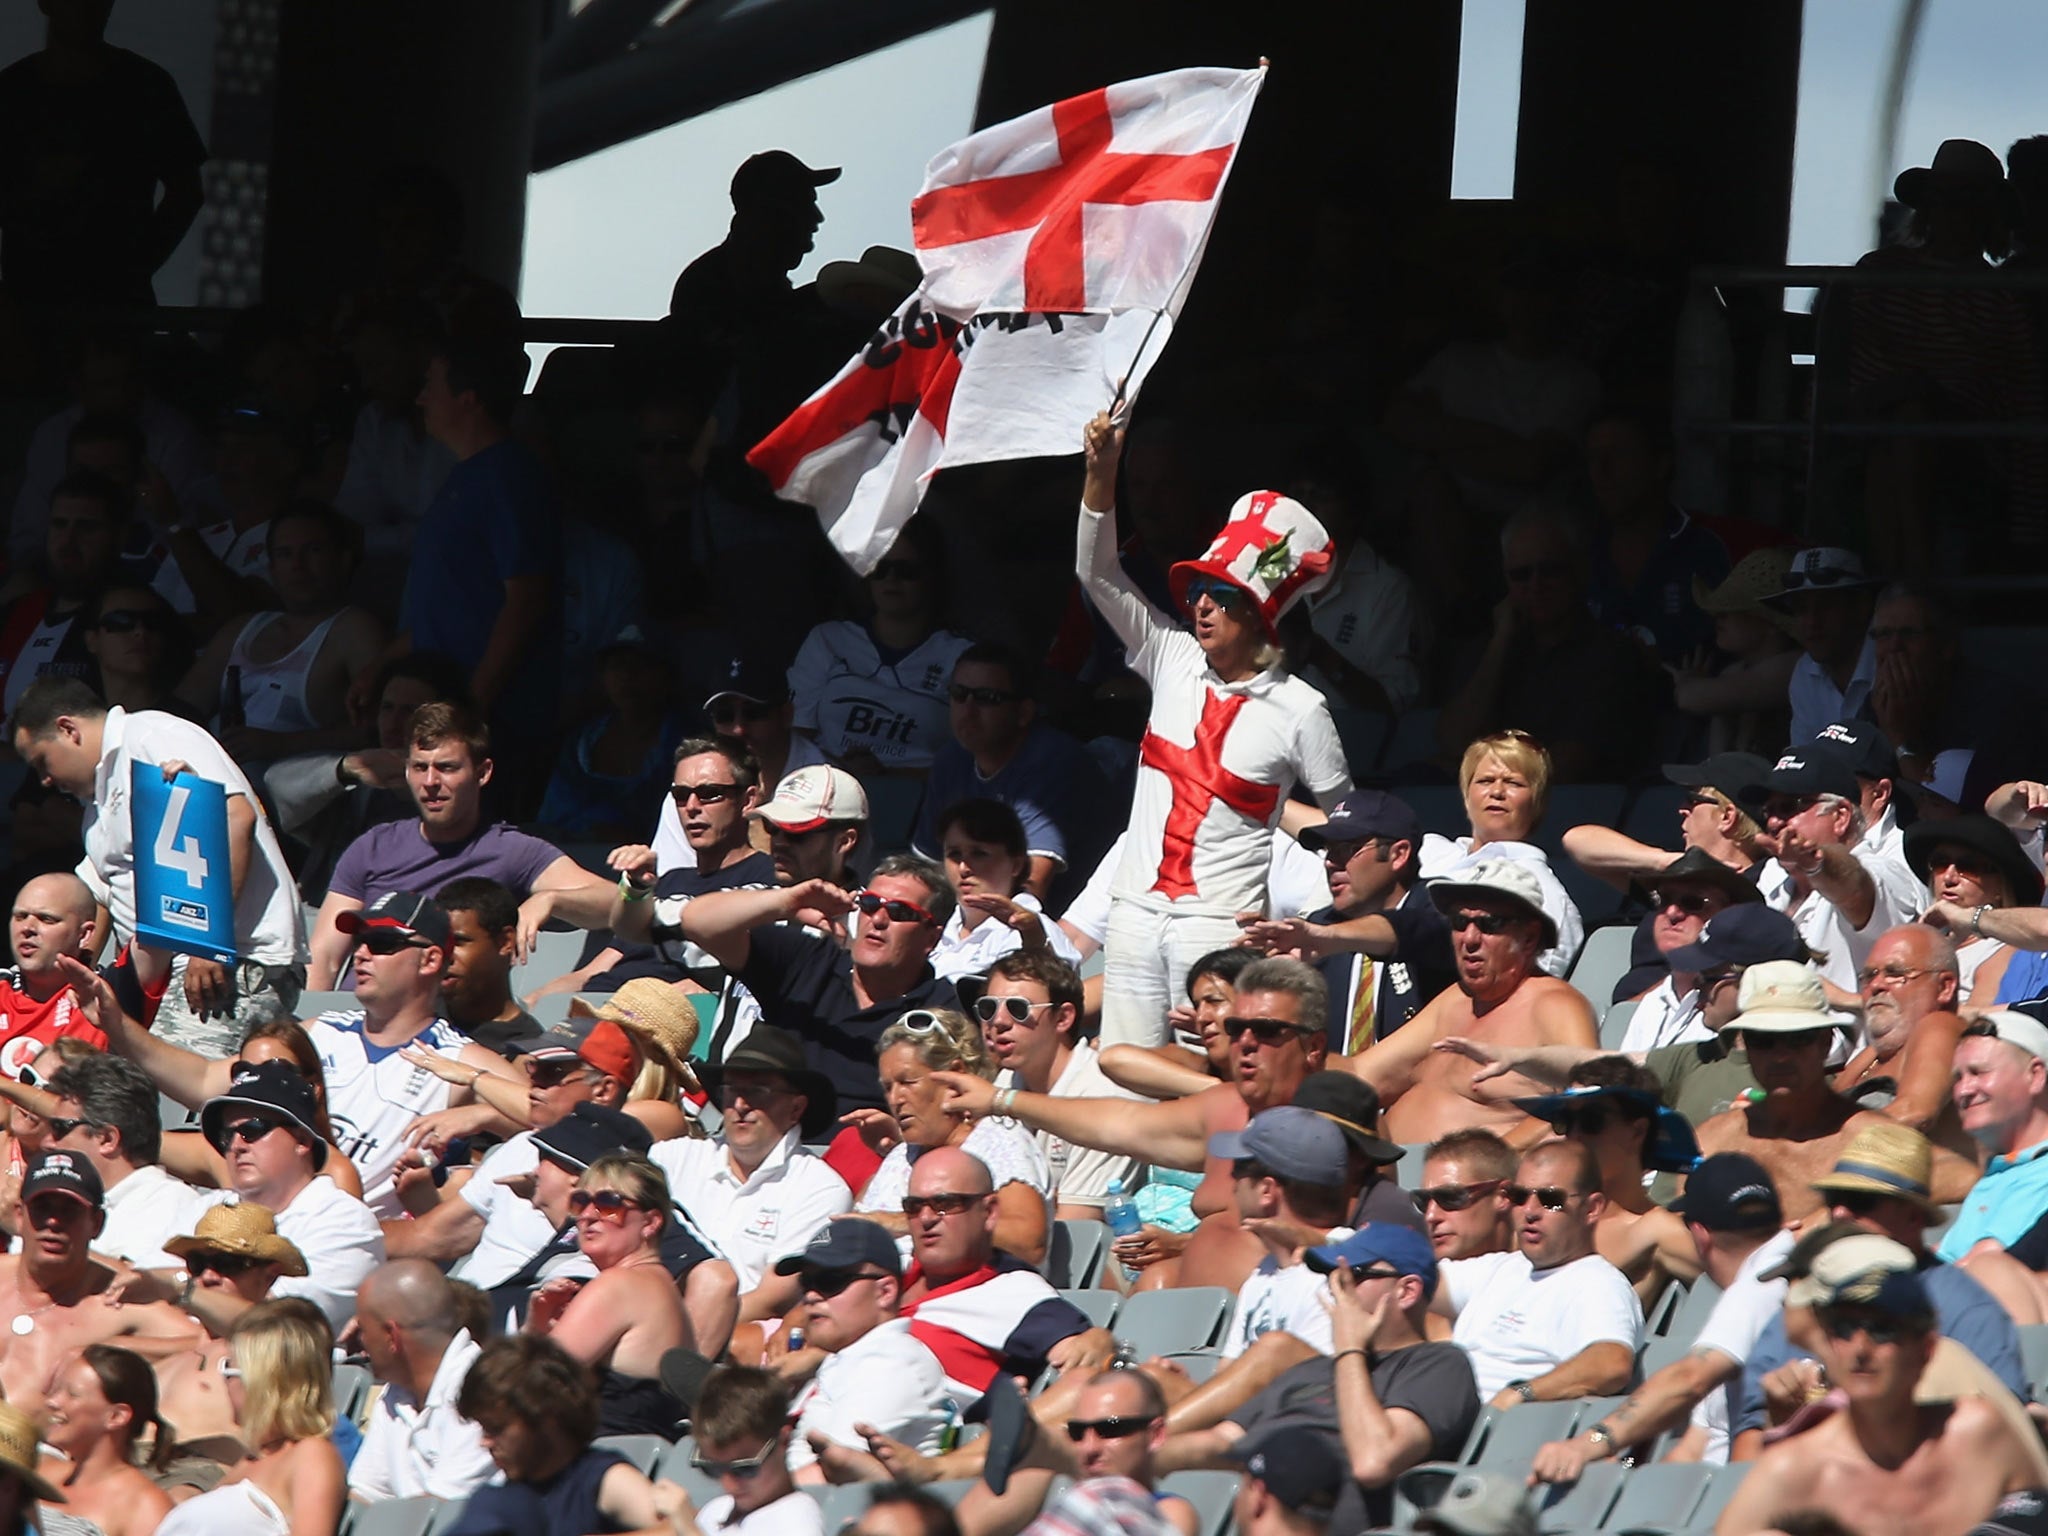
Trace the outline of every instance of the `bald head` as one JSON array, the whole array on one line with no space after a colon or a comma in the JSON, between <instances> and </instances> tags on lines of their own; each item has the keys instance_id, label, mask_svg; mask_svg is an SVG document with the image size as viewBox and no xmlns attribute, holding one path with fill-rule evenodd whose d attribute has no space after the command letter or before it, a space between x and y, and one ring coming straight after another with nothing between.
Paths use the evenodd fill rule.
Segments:
<instances>
[{"instance_id":1,"label":"bald head","mask_svg":"<svg viewBox=\"0 0 2048 1536\"><path fill-rule=\"evenodd\" d=\"M1913 1025L1929 1013L1956 1009L1962 984L1955 944L1947 934L1916 922L1886 930L1874 943L1862 970L1866 1028L1881 1060L1888 1060L1903 1051Z\"/></svg>"},{"instance_id":2,"label":"bald head","mask_svg":"<svg viewBox=\"0 0 2048 1536\"><path fill-rule=\"evenodd\" d=\"M913 1166L908 1187L911 1194L923 1196L945 1193L986 1195L993 1192L994 1187L989 1168L979 1158L953 1147L938 1147L925 1152Z\"/></svg>"},{"instance_id":3,"label":"bald head","mask_svg":"<svg viewBox=\"0 0 2048 1536\"><path fill-rule=\"evenodd\" d=\"M76 875L66 872L39 876L25 883L16 896L10 915L10 941L15 959L27 980L47 982L52 988L59 983L58 959L66 955L84 960L93 932L96 904L91 892Z\"/></svg>"},{"instance_id":4,"label":"bald head","mask_svg":"<svg viewBox=\"0 0 2048 1536\"><path fill-rule=\"evenodd\" d=\"M1540 1146L1523 1155L1515 1182L1526 1186L1555 1185L1579 1194L1588 1194L1601 1189L1601 1182L1597 1157L1588 1145L1575 1141L1553 1141Z\"/></svg>"},{"instance_id":5,"label":"bald head","mask_svg":"<svg viewBox=\"0 0 2048 1536\"><path fill-rule=\"evenodd\" d=\"M364 1281L358 1293L358 1308L373 1313L382 1321L417 1333L450 1337L460 1328L454 1288L440 1269L428 1261L402 1258L382 1265Z\"/></svg>"}]
</instances>

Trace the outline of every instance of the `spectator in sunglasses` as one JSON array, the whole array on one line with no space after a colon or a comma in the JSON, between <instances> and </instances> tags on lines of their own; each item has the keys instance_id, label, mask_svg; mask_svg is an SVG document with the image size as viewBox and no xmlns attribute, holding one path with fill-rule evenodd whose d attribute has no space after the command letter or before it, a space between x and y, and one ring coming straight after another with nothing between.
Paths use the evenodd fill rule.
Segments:
<instances>
[{"instance_id":1,"label":"spectator in sunglasses","mask_svg":"<svg viewBox=\"0 0 2048 1536\"><path fill-rule=\"evenodd\" d=\"M395 890L419 890L430 895L458 877L480 876L498 880L521 902L514 958L524 961L540 929L555 918L581 928L600 929L608 922L616 884L584 869L552 844L484 817L483 795L496 770L488 727L466 707L436 702L417 708L407 726L405 774L417 815L369 828L338 859L310 935L312 957L307 984L319 990L337 986L352 949L338 919Z\"/></svg>"},{"instance_id":2,"label":"spectator in sunglasses","mask_svg":"<svg viewBox=\"0 0 2048 1536\"><path fill-rule=\"evenodd\" d=\"M1071 940L1045 913L1037 897L1024 887L1030 863L1024 828L1015 811L1000 800L978 797L949 806L937 819L942 861L955 898L955 910L930 961L936 973L952 981L985 976L996 957L1022 950L1053 954L1077 968L1083 959Z\"/></svg>"},{"instance_id":3,"label":"spectator in sunglasses","mask_svg":"<svg viewBox=\"0 0 2048 1536\"><path fill-rule=\"evenodd\" d=\"M1426 1148L1420 1182L1413 1194L1436 1258L1441 1261L1509 1251L1514 1244L1513 1211L1505 1195L1518 1163L1516 1152L1492 1132L1475 1128L1454 1132Z\"/></svg>"},{"instance_id":4,"label":"spectator in sunglasses","mask_svg":"<svg viewBox=\"0 0 2048 1536\"><path fill-rule=\"evenodd\" d=\"M885 1228L865 1219L827 1221L800 1250L777 1260L776 1274L794 1278L799 1302L792 1317L804 1330L803 1348L784 1355L776 1364L777 1376L798 1386L792 1409L798 1420L789 1445L788 1462L798 1484L888 1480L887 1470L866 1450L866 1438L856 1425L870 1426L926 1455L937 1450L952 1414L943 1366L901 1315L903 1263L895 1240Z\"/></svg>"},{"instance_id":5,"label":"spectator in sunglasses","mask_svg":"<svg viewBox=\"0 0 2048 1536\"><path fill-rule=\"evenodd\" d=\"M789 1030L807 1042L812 1066L832 1080L842 1111L882 1107L872 1052L885 1026L910 1010L958 1009L953 985L936 976L928 962L953 908L952 892L942 869L915 855L895 855L881 861L864 889L855 893L817 877L769 890L712 891L690 902L681 915L683 939L699 945L747 987L766 1023ZM858 933L847 947L807 926L813 920L829 924L856 911L862 915ZM848 1183L864 1182L868 1172L855 1161ZM837 778L822 783L837 796Z\"/></svg>"},{"instance_id":6,"label":"spectator in sunglasses","mask_svg":"<svg viewBox=\"0 0 2048 1536\"><path fill-rule=\"evenodd\" d=\"M1822 1207L1807 1178L1819 1158L1833 1159L1858 1132L1891 1122L1838 1091L1827 1064L1839 1023L1825 1008L1820 980L1808 968L1781 961L1750 967L1741 978L1740 1013L1730 1028L1739 1032L1758 1091L1698 1126L1701 1152L1745 1151L1771 1171L1789 1220L1802 1220ZM1976 1160L1937 1148L1932 1180L1937 1200L1961 1201L1977 1176Z\"/></svg>"},{"instance_id":7,"label":"spectator in sunglasses","mask_svg":"<svg viewBox=\"0 0 2048 1536\"><path fill-rule=\"evenodd\" d=\"M661 1382L661 1357L670 1350L694 1348L695 1339L681 1296L662 1259L662 1231L671 1217L671 1194L661 1170L637 1153L613 1153L598 1158L586 1168L568 1202L581 1252L597 1272L589 1281L560 1275L541 1284L530 1297L524 1330L551 1338L597 1374L600 1388L599 1433L671 1435L691 1407L673 1398Z\"/></svg>"},{"instance_id":8,"label":"spectator in sunglasses","mask_svg":"<svg viewBox=\"0 0 2048 1536\"><path fill-rule=\"evenodd\" d=\"M1041 1146L1026 1127L1003 1115L970 1115L949 1102L948 1083L962 1075L987 1083L996 1072L979 1025L959 1012L919 1010L907 1013L883 1032L878 1048L879 1072L889 1111L860 1110L846 1117L866 1134L883 1161L855 1203L855 1210L901 1237L915 1228L903 1205L914 1163L935 1147L955 1147L978 1158L995 1181L996 1247L1034 1265L1043 1259L1050 1230L1051 1176Z\"/></svg>"},{"instance_id":9,"label":"spectator in sunglasses","mask_svg":"<svg viewBox=\"0 0 2048 1536\"><path fill-rule=\"evenodd\" d=\"M1720 752L1694 764L1665 764L1663 778L1689 792L1678 805L1678 825L1682 851L1696 850L1755 882L1774 849L1764 845L1760 824L1739 802L1741 791L1770 772L1771 761L1747 752ZM1653 883L1679 856L1668 848L1640 842L1609 826L1585 824L1566 829L1562 841L1565 851L1583 872L1622 892Z\"/></svg>"},{"instance_id":10,"label":"spectator in sunglasses","mask_svg":"<svg viewBox=\"0 0 2048 1536\"><path fill-rule=\"evenodd\" d=\"M1672 969L1670 956L1695 942L1712 917L1731 905L1763 902L1754 882L1695 847L1657 874L1648 892L1652 907L1649 922L1652 942L1668 973L1636 998L1637 1004L1619 1046L1624 1052L1647 1051L1662 1046L1710 1038L1710 1031L1701 1018L1701 1001L1697 974Z\"/></svg>"},{"instance_id":11,"label":"spectator in sunglasses","mask_svg":"<svg viewBox=\"0 0 2048 1536\"><path fill-rule=\"evenodd\" d=\"M1645 1183L1650 1172L1686 1173L1698 1159L1698 1148L1691 1126L1661 1104L1661 1086L1653 1074L1623 1056L1613 1055L1594 1058L1573 1070L1564 1092L1516 1101L1535 1120L1549 1123L1559 1136L1590 1148L1598 1163L1606 1204L1595 1232L1598 1252L1630 1279L1647 1310L1672 1282L1690 1284L1699 1273L1699 1259L1683 1221L1652 1200Z\"/></svg>"},{"instance_id":12,"label":"spectator in sunglasses","mask_svg":"<svg viewBox=\"0 0 2048 1536\"><path fill-rule=\"evenodd\" d=\"M1549 1142L1523 1155L1505 1195L1514 1212L1516 1247L1512 1251L1443 1262L1432 1311L1454 1320L1452 1339L1470 1355L1481 1400L1503 1410L1530 1401L1555 1401L1622 1392L1633 1376L1643 1327L1643 1308L1625 1276L1597 1252L1596 1227L1607 1201L1600 1189L1598 1161L1590 1149L1574 1142Z\"/></svg>"},{"instance_id":13,"label":"spectator in sunglasses","mask_svg":"<svg viewBox=\"0 0 2048 1536\"><path fill-rule=\"evenodd\" d=\"M140 1268L176 1267L165 1248L167 1241L189 1229L207 1200L195 1188L168 1173L160 1161L162 1141L158 1092L153 1082L133 1063L102 1052L62 1067L48 1083L56 1114L49 1122L50 1146L78 1152L92 1163L106 1192L107 1222L96 1242L96 1251Z\"/></svg>"},{"instance_id":14,"label":"spectator in sunglasses","mask_svg":"<svg viewBox=\"0 0 2048 1536\"><path fill-rule=\"evenodd\" d=\"M1547 907L1543 884L1525 862L1501 859L1482 862L1462 876L1432 883L1428 891L1450 928L1457 983L1426 1006L1411 1022L1349 1062L1350 1069L1375 1088L1386 1113L1385 1134L1399 1144L1423 1143L1464 1127L1479 1126L1510 1135L1519 1125L1520 1112L1475 1090L1470 1069L1434 1047L1438 1042L1478 1034L1497 1047L1552 1046L1595 1047L1597 1038L1591 1009L1579 992L1539 970L1540 957L1557 944L1557 927Z\"/></svg>"},{"instance_id":15,"label":"spectator in sunglasses","mask_svg":"<svg viewBox=\"0 0 2048 1536\"><path fill-rule=\"evenodd\" d=\"M968 799L986 797L1010 806L1022 824L1029 864L1022 887L1037 899L1061 906L1077 891L1101 850L1099 803L1106 786L1088 754L1069 736L1037 719L1034 669L1022 655L1004 646L982 643L963 651L954 666L949 692L952 739L938 747L927 782L923 810L913 846L930 858L939 856L945 829L938 824L939 812Z\"/></svg>"},{"instance_id":16,"label":"spectator in sunglasses","mask_svg":"<svg viewBox=\"0 0 2048 1536\"><path fill-rule=\"evenodd\" d=\"M5 1166L7 1176L17 1180L27 1159L49 1145L52 1135L47 1116L57 1108L48 1090L48 1083L63 1066L93 1054L95 1049L80 1037L64 1034L40 1050L31 1045L32 1059L20 1065L12 1076L0 1078L0 1103L6 1115ZM0 1227L12 1232L16 1226L12 1211L0 1211Z\"/></svg>"},{"instance_id":17,"label":"spectator in sunglasses","mask_svg":"<svg viewBox=\"0 0 2048 1536\"><path fill-rule=\"evenodd\" d=\"M943 627L946 587L943 539L932 519L913 519L888 552L868 572L864 586L872 611L869 621L835 620L815 625L804 640L788 672L795 731L811 738L832 760L854 771L924 772L938 749L948 738L948 694L954 665L971 642Z\"/></svg>"},{"instance_id":18,"label":"spectator in sunglasses","mask_svg":"<svg viewBox=\"0 0 2048 1536\"><path fill-rule=\"evenodd\" d=\"M691 1425L697 1471L715 1480L725 1490L697 1511L681 1486L665 1481L657 1486L658 1506L677 1534L708 1530L736 1536L824 1536L820 1505L795 1487L788 1461L794 1431L790 1388L771 1371L729 1366L711 1373L693 1410Z\"/></svg>"},{"instance_id":19,"label":"spectator in sunglasses","mask_svg":"<svg viewBox=\"0 0 2048 1536\"><path fill-rule=\"evenodd\" d=\"M1232 1162L1210 1149L1215 1135L1242 1130L1254 1114L1292 1101L1303 1080L1323 1067L1327 1024L1325 983L1311 967L1291 959L1266 959L1246 967L1237 978L1234 1012L1223 1021L1235 1068L1230 1081L1164 1102L1150 1103L1114 1097L1072 1098L1009 1087L1001 1088L968 1073L941 1073L950 1109L976 1119L1001 1115L1075 1145L1204 1174L1190 1207L1201 1223L1176 1256L1160 1257L1147 1268L1146 1286L1217 1285L1237 1289L1264 1255L1264 1245L1240 1225L1232 1195Z\"/></svg>"},{"instance_id":20,"label":"spectator in sunglasses","mask_svg":"<svg viewBox=\"0 0 2048 1536\"><path fill-rule=\"evenodd\" d=\"M2048 915L2041 910L2042 874L2022 845L2021 836L2032 837L2025 821L2024 797L2001 790L1991 801L2022 824L2017 828L1987 814L1921 821L1901 836L1901 851L1912 872L1929 887L1934 900L1919 920L1946 933L1955 945L1960 999L1980 1009L2032 997L2043 990L2042 949L2048 949Z\"/></svg>"},{"instance_id":21,"label":"spectator in sunglasses","mask_svg":"<svg viewBox=\"0 0 2048 1536\"><path fill-rule=\"evenodd\" d=\"M204 718L200 711L172 693L191 653L180 618L162 596L150 588L122 584L105 589L92 601L81 621L86 647L94 659L99 690L109 703L130 711L163 710L193 718Z\"/></svg>"},{"instance_id":22,"label":"spectator in sunglasses","mask_svg":"<svg viewBox=\"0 0 2048 1536\"><path fill-rule=\"evenodd\" d=\"M993 962L985 991L975 1004L984 1040L998 1072L996 1086L1064 1098L1113 1097L1119 1090L1102 1072L1096 1041L1082 1032L1082 985L1074 967L1058 955L1021 949ZM1120 1181L1127 1192L1139 1186L1141 1160L1072 1144L1042 1129L1034 1134L1048 1164L1056 1219L1099 1220L1111 1181Z\"/></svg>"}]
</instances>

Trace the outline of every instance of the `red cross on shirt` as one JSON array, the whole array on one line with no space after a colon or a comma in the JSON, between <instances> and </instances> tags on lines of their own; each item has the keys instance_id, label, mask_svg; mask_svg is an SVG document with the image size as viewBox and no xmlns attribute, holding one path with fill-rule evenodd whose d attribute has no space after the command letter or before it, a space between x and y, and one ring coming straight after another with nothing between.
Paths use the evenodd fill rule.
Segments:
<instances>
[{"instance_id":1,"label":"red cross on shirt","mask_svg":"<svg viewBox=\"0 0 2048 1536\"><path fill-rule=\"evenodd\" d=\"M1106 88L1056 103L1052 109L1061 162L1057 167L933 189L915 198L912 207L914 245L923 250L1035 228L1024 264L1025 308L1034 311L1078 311L1088 308L1083 249L1083 205L1135 205L1157 201L1206 201L1216 196L1232 154L1229 146L1184 155L1119 153L1110 150L1112 128Z\"/></svg>"},{"instance_id":2,"label":"red cross on shirt","mask_svg":"<svg viewBox=\"0 0 2048 1536\"><path fill-rule=\"evenodd\" d=\"M1172 801L1164 829L1159 874L1152 889L1172 899L1198 893L1193 878L1192 861L1197 834L1212 803L1219 799L1241 814L1262 824L1270 817L1278 798L1278 787L1246 780L1224 768L1220 762L1223 743L1233 722L1250 697L1244 694L1221 696L1207 688L1192 747L1176 746L1148 729L1140 745L1140 762L1164 773L1171 787Z\"/></svg>"}]
</instances>

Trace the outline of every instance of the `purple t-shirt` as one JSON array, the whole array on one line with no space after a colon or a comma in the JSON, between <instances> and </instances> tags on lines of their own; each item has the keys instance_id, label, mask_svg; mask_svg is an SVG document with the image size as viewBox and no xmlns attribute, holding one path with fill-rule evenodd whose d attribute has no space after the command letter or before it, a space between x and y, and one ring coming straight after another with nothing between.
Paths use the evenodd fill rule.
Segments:
<instances>
[{"instance_id":1,"label":"purple t-shirt","mask_svg":"<svg viewBox=\"0 0 2048 1536\"><path fill-rule=\"evenodd\" d=\"M329 891L368 904L389 891L405 890L431 896L455 880L474 876L492 879L507 887L518 902L527 899L541 874L564 854L558 848L504 823L489 824L459 843L437 844L427 840L416 817L371 827L351 843L339 860L329 883Z\"/></svg>"}]
</instances>

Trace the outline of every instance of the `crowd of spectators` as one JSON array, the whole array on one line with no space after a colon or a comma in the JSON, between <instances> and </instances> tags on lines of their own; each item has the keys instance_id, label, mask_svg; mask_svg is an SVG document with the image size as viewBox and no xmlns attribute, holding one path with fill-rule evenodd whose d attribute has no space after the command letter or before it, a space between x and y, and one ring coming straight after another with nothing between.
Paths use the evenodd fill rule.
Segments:
<instances>
[{"instance_id":1,"label":"crowd of spectators","mask_svg":"<svg viewBox=\"0 0 2048 1536\"><path fill-rule=\"evenodd\" d=\"M2021 1331L2048 1322L2048 753L2035 679L1987 662L1937 580L1958 553L2025 559L2048 540L2038 440L1899 439L1871 449L1857 549L1683 506L1667 402L1590 341L1573 257L1545 243L1500 264L1487 326L1424 355L1367 437L1252 434L1245 490L1181 405L1088 425L1039 582L1013 592L947 478L869 573L839 571L809 514L771 500L743 457L915 285L915 264L880 248L793 286L836 172L772 150L738 168L731 234L681 272L669 316L631 344L528 377L516 305L459 261L460 207L437 177L394 174L373 211L426 232L319 315L261 314L214 355L176 358L115 325L49 335L51 398L19 440L1 607L12 967L1 972L0 1531L330 1536L363 1502L447 1500L454 1536L628 1530L822 1536L822 1490L872 1483L864 1536L1212 1532L1177 1474L1232 1471L1239 1536L1352 1536L1411 1515L1409 1474L1533 1405L1588 1405L1523 1465L1451 1480L1422 1527L1507 1532L1607 1459L1740 1465L1719 1529L1965 1532L2048 1499ZM1829 319L1873 417L2040 414L2038 319L1914 287L1860 290ZM185 773L225 791L234 958L177 952L142 935L134 777ZM1974 269L2003 254L2041 156L1952 143L1898 182L1913 220L1872 270ZM116 69L175 127L156 78L53 0L50 53L0 76L0 120ZM1227 1317L1185 1357L1135 1358L1106 1319L1160 1291L1228 1292ZM11 192L0 204L9 297L148 297L148 272L68 273L30 238ZM191 216L191 143L166 128L146 204L97 211L161 259ZM686 1436L690 1486L604 1436ZM1686 1287L1698 1313L1680 1351L1647 1358ZM1584 786L1615 787L1603 817L1571 814Z\"/></svg>"}]
</instances>

